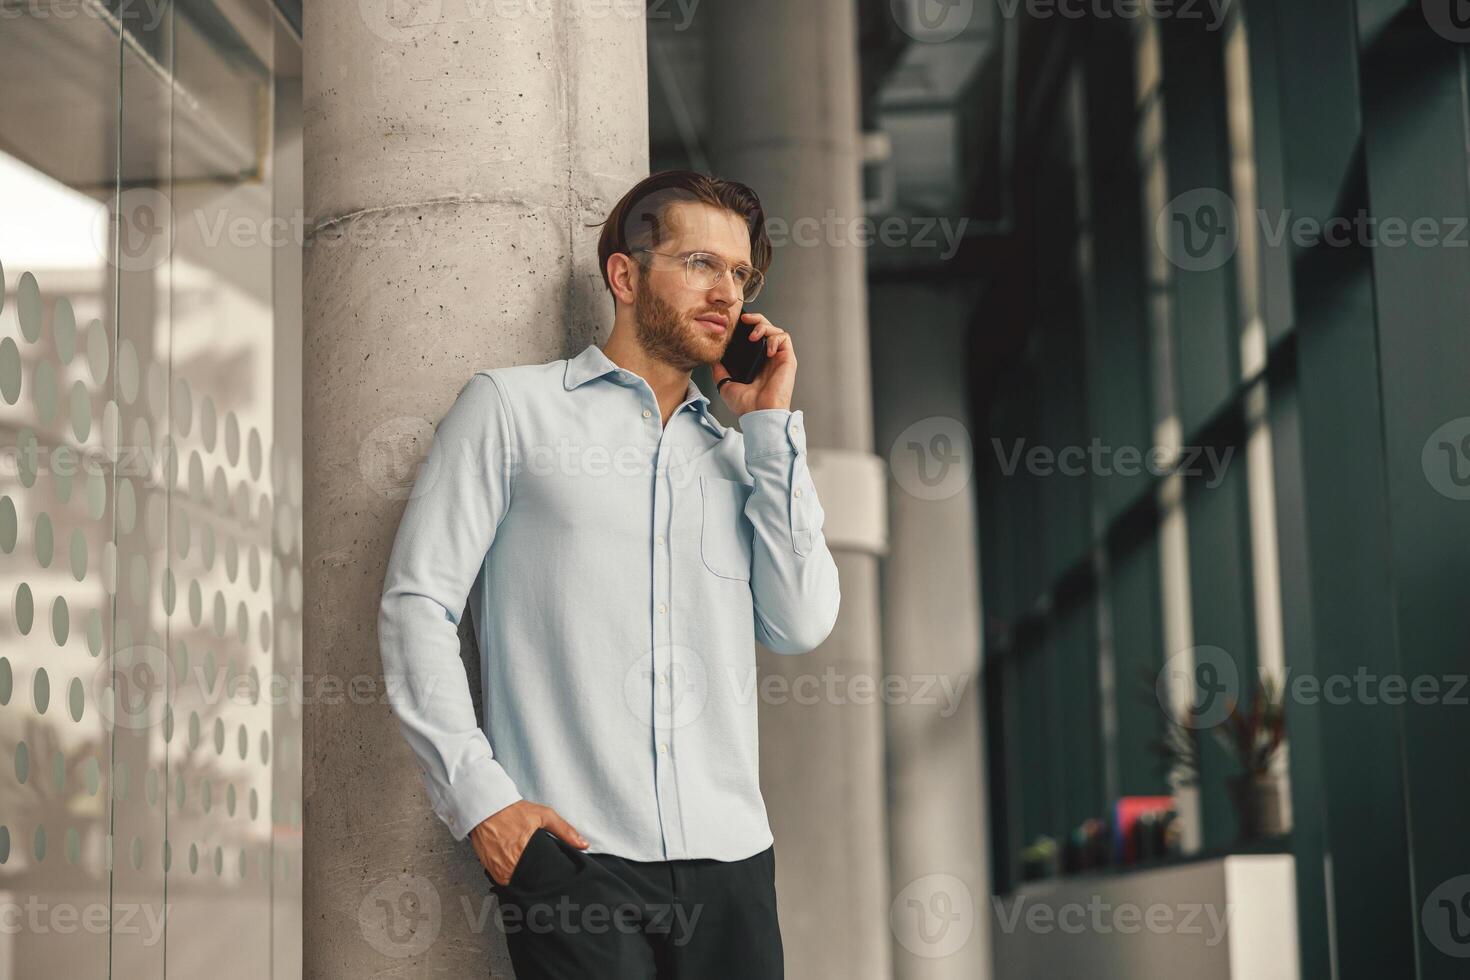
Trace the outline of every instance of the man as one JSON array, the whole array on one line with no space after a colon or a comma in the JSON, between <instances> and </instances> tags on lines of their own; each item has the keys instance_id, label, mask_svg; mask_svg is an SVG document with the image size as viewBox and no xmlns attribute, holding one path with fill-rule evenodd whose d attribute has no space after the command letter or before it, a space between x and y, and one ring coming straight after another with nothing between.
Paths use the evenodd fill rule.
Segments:
<instances>
[{"instance_id":1,"label":"man","mask_svg":"<svg viewBox=\"0 0 1470 980\"><path fill-rule=\"evenodd\" d=\"M759 314L743 314L772 262L760 201L748 187L684 170L653 175L628 192L604 223L598 254L616 312L611 338L568 359L475 372L440 424L403 516L389 560L378 624L391 704L423 774L431 804L457 840L468 838L496 894L518 978L666 978L768 980L784 976L774 888L774 845L758 783L756 641L781 655L808 652L829 637L839 611L839 574L821 531L824 517L808 471L803 412L789 409L798 365L791 335ZM742 314L770 357L750 385L733 381L719 362ZM482 656L485 720L480 728L460 658L457 624L467 599ZM720 424L690 374L700 364L711 364L720 396L739 418L741 432Z\"/></svg>"}]
</instances>

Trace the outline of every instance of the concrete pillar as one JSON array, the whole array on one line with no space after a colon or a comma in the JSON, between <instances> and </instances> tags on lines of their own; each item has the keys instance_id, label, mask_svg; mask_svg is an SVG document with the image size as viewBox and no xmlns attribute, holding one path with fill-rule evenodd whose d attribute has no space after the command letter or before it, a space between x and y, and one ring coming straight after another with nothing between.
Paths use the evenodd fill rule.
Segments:
<instances>
[{"instance_id":1,"label":"concrete pillar","mask_svg":"<svg viewBox=\"0 0 1470 980\"><path fill-rule=\"evenodd\" d=\"M761 722L763 788L776 840L778 897L789 976L812 980L858 980L890 977L889 882L885 819L883 709L872 688L881 675L877 561L884 542L883 465L873 454L864 249L856 243L855 223L862 218L858 46L853 0L749 0L703 7L710 148L715 173L748 183L760 194L770 222L775 258L765 291L752 308L793 333L800 363L793 405L806 413L812 476L827 515L824 530L842 577L842 609L832 636L817 651L791 659L760 652L764 688Z\"/></svg>"},{"instance_id":2,"label":"concrete pillar","mask_svg":"<svg viewBox=\"0 0 1470 980\"><path fill-rule=\"evenodd\" d=\"M304 275L305 675L344 686L308 700L304 717L304 904L306 977L356 977L380 975L511 976L485 882L468 842L456 842L430 809L416 767L383 697L375 624L385 565L407 492L435 425L474 369L566 357L597 338L608 311L596 255L596 223L648 169L646 26L642 4L504 3L450 0L408 4L368 1L306 4L304 98L305 182L308 234ZM353 683L370 684L369 697L347 696Z\"/></svg>"},{"instance_id":3,"label":"concrete pillar","mask_svg":"<svg viewBox=\"0 0 1470 980\"><path fill-rule=\"evenodd\" d=\"M882 365L873 388L878 446L889 458L889 548L884 565L882 608L885 671L904 680L911 695L887 706L888 782L895 980L984 980L992 975L990 943L990 881L982 717L979 538L968 391L965 386L968 326L976 298L972 288L915 283L874 286L872 297L874 363ZM916 344L910 324L922 324L922 342Z\"/></svg>"}]
</instances>

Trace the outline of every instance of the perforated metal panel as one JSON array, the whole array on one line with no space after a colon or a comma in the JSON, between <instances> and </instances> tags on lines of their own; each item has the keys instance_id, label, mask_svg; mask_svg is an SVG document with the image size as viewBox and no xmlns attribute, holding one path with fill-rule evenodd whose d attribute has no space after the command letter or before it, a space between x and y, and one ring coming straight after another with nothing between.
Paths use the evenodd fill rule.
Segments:
<instances>
[{"instance_id":1,"label":"perforated metal panel","mask_svg":"<svg viewBox=\"0 0 1470 980\"><path fill-rule=\"evenodd\" d=\"M297 64L296 42L265 3L144 7L117 16L60 2L15 8L0 34L0 265L0 591L0 938L0 977L300 976L301 532L299 246L279 219L300 208L299 85L275 66Z\"/></svg>"}]
</instances>

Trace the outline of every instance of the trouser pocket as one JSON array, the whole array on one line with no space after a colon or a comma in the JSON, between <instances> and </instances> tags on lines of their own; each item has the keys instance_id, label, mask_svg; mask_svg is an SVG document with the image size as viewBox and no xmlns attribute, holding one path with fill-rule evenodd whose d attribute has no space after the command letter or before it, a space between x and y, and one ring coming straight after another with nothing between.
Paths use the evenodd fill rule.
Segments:
<instances>
[{"instance_id":1,"label":"trouser pocket","mask_svg":"<svg viewBox=\"0 0 1470 980\"><path fill-rule=\"evenodd\" d=\"M563 890L571 886L586 868L586 857L566 844L545 828L537 828L527 842L513 869L507 884L502 887L485 871L492 888L503 897L524 898Z\"/></svg>"}]
</instances>

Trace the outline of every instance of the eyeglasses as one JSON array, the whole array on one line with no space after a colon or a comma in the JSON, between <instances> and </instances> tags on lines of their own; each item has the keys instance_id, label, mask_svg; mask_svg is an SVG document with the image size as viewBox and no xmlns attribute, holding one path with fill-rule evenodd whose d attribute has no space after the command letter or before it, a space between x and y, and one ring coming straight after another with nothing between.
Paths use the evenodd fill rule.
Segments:
<instances>
[{"instance_id":1,"label":"eyeglasses","mask_svg":"<svg viewBox=\"0 0 1470 980\"><path fill-rule=\"evenodd\" d=\"M750 302L759 294L764 282L764 276L751 266L743 264L731 268L723 259L711 253L696 251L672 255L647 248L633 250L640 253L644 252L685 261L685 281L690 287L701 290L707 290L715 287L729 271L735 284L742 292L744 302Z\"/></svg>"}]
</instances>

